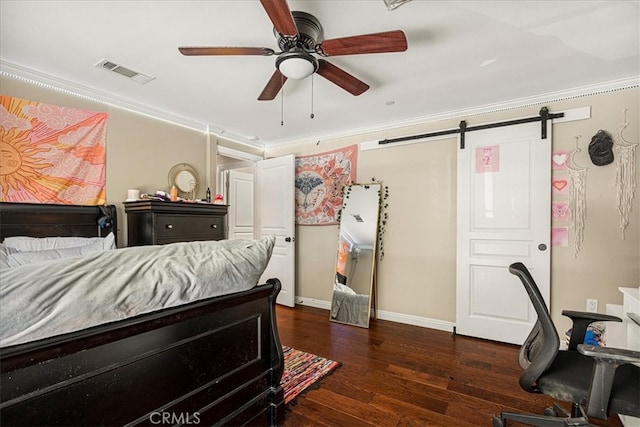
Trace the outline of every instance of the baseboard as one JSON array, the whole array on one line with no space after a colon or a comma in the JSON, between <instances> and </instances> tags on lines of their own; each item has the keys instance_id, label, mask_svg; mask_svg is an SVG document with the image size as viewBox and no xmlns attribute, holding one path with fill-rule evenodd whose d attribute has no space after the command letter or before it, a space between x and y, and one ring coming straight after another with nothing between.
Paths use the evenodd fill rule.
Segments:
<instances>
[{"instance_id":1,"label":"baseboard","mask_svg":"<svg viewBox=\"0 0 640 427\"><path fill-rule=\"evenodd\" d=\"M406 324L444 331L453 332L456 323L441 320L400 313L378 310L377 313L377 317L382 320L386 320Z\"/></svg>"},{"instance_id":2,"label":"baseboard","mask_svg":"<svg viewBox=\"0 0 640 427\"><path fill-rule=\"evenodd\" d=\"M455 326L455 323L412 315L410 315L382 310L377 310L377 318L383 320L423 327L427 328L452 332ZM328 310L331 308L331 302L329 301L320 300L302 297L296 297L296 304Z\"/></svg>"},{"instance_id":3,"label":"baseboard","mask_svg":"<svg viewBox=\"0 0 640 427\"><path fill-rule=\"evenodd\" d=\"M329 301L319 300L310 298L300 297L296 297L296 304L298 304L306 306L328 310L330 310L331 306L331 302Z\"/></svg>"}]
</instances>

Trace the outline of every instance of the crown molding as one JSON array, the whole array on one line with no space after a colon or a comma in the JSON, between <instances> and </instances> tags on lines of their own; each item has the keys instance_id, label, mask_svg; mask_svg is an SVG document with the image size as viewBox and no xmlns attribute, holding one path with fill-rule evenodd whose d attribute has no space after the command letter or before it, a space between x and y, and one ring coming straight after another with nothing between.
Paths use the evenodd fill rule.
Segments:
<instances>
[{"instance_id":1,"label":"crown molding","mask_svg":"<svg viewBox=\"0 0 640 427\"><path fill-rule=\"evenodd\" d=\"M13 64L0 60L0 75L19 80L69 95L143 115L152 118L160 120L205 133L206 131L206 126L200 123L140 104L130 102L79 84L54 77L50 75Z\"/></svg>"},{"instance_id":2,"label":"crown molding","mask_svg":"<svg viewBox=\"0 0 640 427\"><path fill-rule=\"evenodd\" d=\"M301 138L282 140L267 144L257 142L212 125L205 124L140 104L132 103L103 92L5 61L0 59L0 75L13 78L78 97L135 113L205 133L209 133L253 148L268 149L322 140L343 138L397 129L417 125L453 119L467 118L473 116L511 110L626 89L640 87L640 76L635 76L552 92L490 104L411 118L377 125L318 135L311 135Z\"/></svg>"},{"instance_id":3,"label":"crown molding","mask_svg":"<svg viewBox=\"0 0 640 427\"><path fill-rule=\"evenodd\" d=\"M249 153L219 145L217 147L217 154L236 159L240 160L244 160L254 162L258 161L263 160L263 157Z\"/></svg>"},{"instance_id":4,"label":"crown molding","mask_svg":"<svg viewBox=\"0 0 640 427\"><path fill-rule=\"evenodd\" d=\"M304 139L288 140L269 145L268 149L311 142L315 143L320 140L343 138L385 131L386 132L406 127L454 119L461 119L473 116L512 110L545 104L621 90L640 87L640 75L626 78L608 81L590 85L572 88L560 91L552 92L485 105L422 116L394 122L387 122L376 126L364 127L343 132L339 132L310 136Z\"/></svg>"},{"instance_id":5,"label":"crown molding","mask_svg":"<svg viewBox=\"0 0 640 427\"><path fill-rule=\"evenodd\" d=\"M215 126L205 124L161 110L150 107L142 104L134 103L88 87L8 62L0 59L0 75L19 80L72 96L135 113L200 132L221 136L234 142L255 148L264 149L264 146Z\"/></svg>"}]
</instances>

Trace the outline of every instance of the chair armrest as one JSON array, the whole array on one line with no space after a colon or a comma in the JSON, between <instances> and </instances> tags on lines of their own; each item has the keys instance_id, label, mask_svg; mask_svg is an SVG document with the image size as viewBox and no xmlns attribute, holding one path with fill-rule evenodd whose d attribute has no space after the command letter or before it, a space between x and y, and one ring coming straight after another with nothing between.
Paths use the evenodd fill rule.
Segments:
<instances>
[{"instance_id":1,"label":"chair armrest","mask_svg":"<svg viewBox=\"0 0 640 427\"><path fill-rule=\"evenodd\" d=\"M562 315L569 317L573 323L571 335L568 347L568 350L576 350L578 345L583 343L588 325L597 321L611 321L622 322L622 319L616 316L590 312L566 310L562 310Z\"/></svg>"},{"instance_id":2,"label":"chair armrest","mask_svg":"<svg viewBox=\"0 0 640 427\"><path fill-rule=\"evenodd\" d=\"M605 347L582 344L578 345L578 350L581 354L603 360L609 363L614 363L618 365L629 363L640 363L640 351L626 349Z\"/></svg>"},{"instance_id":3,"label":"chair armrest","mask_svg":"<svg viewBox=\"0 0 640 427\"><path fill-rule=\"evenodd\" d=\"M608 415L607 411L616 369L621 365L629 363L636 363L640 362L640 352L626 349L612 348L580 344L577 348L581 354L594 358L595 366L591 380L591 387L589 395L587 410L588 416L595 417L601 419L606 419Z\"/></svg>"},{"instance_id":4,"label":"chair armrest","mask_svg":"<svg viewBox=\"0 0 640 427\"><path fill-rule=\"evenodd\" d=\"M577 318L592 319L592 321L613 321L620 322L623 320L616 316L598 313L593 312L579 311L567 310L563 310L562 314L573 319L573 318Z\"/></svg>"}]
</instances>

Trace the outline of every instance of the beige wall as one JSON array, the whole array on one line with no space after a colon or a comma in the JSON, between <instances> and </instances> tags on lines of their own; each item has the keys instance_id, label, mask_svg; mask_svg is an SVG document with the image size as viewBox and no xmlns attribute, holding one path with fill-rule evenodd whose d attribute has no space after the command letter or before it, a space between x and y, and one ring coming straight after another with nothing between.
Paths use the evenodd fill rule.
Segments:
<instances>
[{"instance_id":1,"label":"beige wall","mask_svg":"<svg viewBox=\"0 0 640 427\"><path fill-rule=\"evenodd\" d=\"M188 163L195 169L202 182L196 197L204 197L206 189L206 169L207 139L205 133L166 122L64 93L10 78L0 77L1 94L24 99L74 108L108 112L107 136L106 183L107 203L117 205L119 225L118 242L119 247L126 245L126 218L122 204L127 195L127 189L136 188L143 193L152 193L158 190L169 191L168 174L172 166L178 163ZM210 178L211 186L215 189L215 138L212 138L211 161L213 172Z\"/></svg>"},{"instance_id":2,"label":"beige wall","mask_svg":"<svg viewBox=\"0 0 640 427\"><path fill-rule=\"evenodd\" d=\"M390 312L451 322L455 319L456 235L456 138L444 140L359 152L357 178L361 183L376 178L389 187L388 210L389 217L384 240L385 256L378 266L378 308ZM577 163L589 167L587 175L587 216L582 249L575 259L571 247L552 247L552 315L560 330L568 328L570 322L559 313L564 309L584 310L587 297L599 299L599 312L605 312L606 303L622 303L619 286L640 286L640 189L636 190L631 221L623 241L620 237L614 185L616 169L614 164L598 168L591 164L586 150L592 136L601 128L612 133L623 123L623 109L627 108L628 127L625 134L627 141L640 142L638 123L640 93L635 88L545 104L552 111L591 106L591 119L553 125L553 150L571 150L575 147L575 136L581 135L582 152L576 158ZM337 240L337 226L297 226L296 294L303 298L330 301ZM265 157L289 154L304 155L323 152L356 143L455 128L463 118L469 126L502 120L537 115L541 105L496 113L477 115L382 132L324 141L317 145L315 141L267 150Z\"/></svg>"},{"instance_id":3,"label":"beige wall","mask_svg":"<svg viewBox=\"0 0 640 427\"><path fill-rule=\"evenodd\" d=\"M357 178L361 183L376 178L389 187L388 220L384 242L385 256L378 266L378 305L381 310L426 318L453 322L455 317L456 213L456 139L452 139L359 152ZM625 137L632 142L639 142L640 93L637 88L545 104L553 111L591 105L591 119L553 125L554 150L572 150L576 136L582 135L583 151L576 161L589 167L587 182L587 218L581 253L575 259L571 248L552 248L552 314L560 329L568 328L568 321L559 315L562 309L584 309L586 297L599 299L599 312L604 312L606 303L621 303L618 286L640 286L640 187L636 192L631 220L625 241L620 239L614 189L615 165L596 167L589 163L586 147L592 135L602 128L612 132L622 124L622 110L627 107L629 126ZM192 165L205 183L206 165L206 137L204 133L12 79L0 77L1 94L48 103L108 112L107 151L107 202L118 205L120 225L119 242L126 242L126 221L122 206L128 188L139 188L143 193L168 188L167 175L173 164L184 162ZM297 226L296 231L296 295L330 302L338 232L335 226ZM289 154L313 154L360 142L455 128L463 118L471 125L538 114L540 105L497 113L473 116L321 142L316 146L317 140L267 151L265 157ZM210 183L215 188L216 138L212 136ZM246 147L220 138L219 144L246 151ZM203 197L207 186L203 186L197 197Z\"/></svg>"}]
</instances>

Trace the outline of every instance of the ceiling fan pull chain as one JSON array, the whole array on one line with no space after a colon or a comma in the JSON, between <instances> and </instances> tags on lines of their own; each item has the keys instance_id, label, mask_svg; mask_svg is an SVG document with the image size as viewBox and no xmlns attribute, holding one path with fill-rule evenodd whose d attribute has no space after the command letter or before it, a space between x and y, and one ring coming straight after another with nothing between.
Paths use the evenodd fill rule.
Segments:
<instances>
[{"instance_id":1,"label":"ceiling fan pull chain","mask_svg":"<svg viewBox=\"0 0 640 427\"><path fill-rule=\"evenodd\" d=\"M311 78L311 111L310 118L312 119L314 118L313 105L314 85L314 76L312 73Z\"/></svg>"},{"instance_id":2,"label":"ceiling fan pull chain","mask_svg":"<svg viewBox=\"0 0 640 427\"><path fill-rule=\"evenodd\" d=\"M281 93L281 126L285 125L284 124L283 116L284 104L284 88L282 88ZM281 74L282 86L284 83L284 78Z\"/></svg>"}]
</instances>

